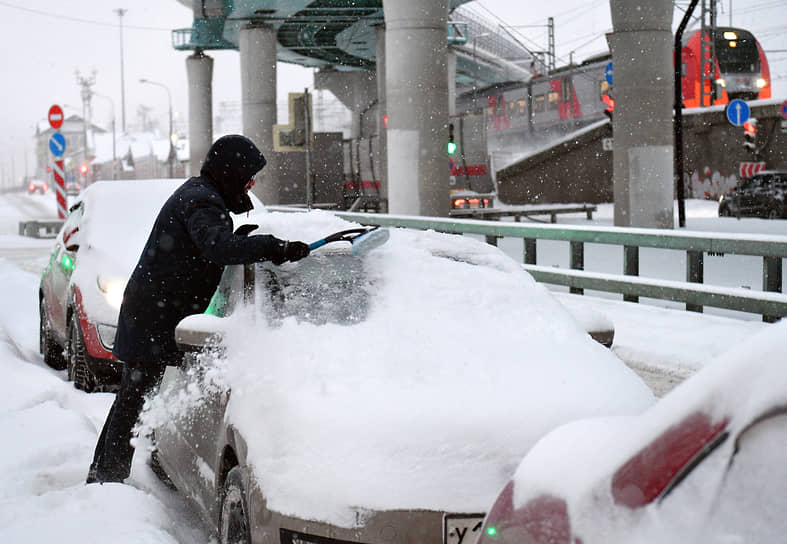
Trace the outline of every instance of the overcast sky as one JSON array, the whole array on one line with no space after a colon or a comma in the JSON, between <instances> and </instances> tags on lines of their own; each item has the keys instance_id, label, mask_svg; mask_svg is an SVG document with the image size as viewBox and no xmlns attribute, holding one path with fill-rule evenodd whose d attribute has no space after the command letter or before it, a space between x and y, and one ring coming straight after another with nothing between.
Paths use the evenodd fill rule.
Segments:
<instances>
[{"instance_id":1,"label":"overcast sky","mask_svg":"<svg viewBox=\"0 0 787 544\"><path fill-rule=\"evenodd\" d=\"M176 0L67 0L0 0L0 73L3 77L0 89L0 118L5 123L0 135L0 178L10 178L12 170L18 180L25 174L25 155L29 172L33 170L32 150L36 124L45 120L49 107L56 102L81 115L80 89L75 73L77 69L83 77L91 77L95 69L94 92L111 97L119 129L122 123L119 16L114 11L119 8L128 9L123 18L123 53L125 84L125 114L127 126L136 120L138 107L144 105L152 108L154 117L165 121L168 109L166 91L159 87L138 83L142 77L170 87L176 120L188 116L185 62L188 53L174 50L171 44L171 29L190 27L192 12ZM531 47L547 48L546 20L554 16L558 66L567 63L572 50L575 62L607 48L602 34L611 30L609 1L565 0L553 4L518 0L476 0L467 4L492 21L518 27ZM720 2L719 23L728 24L731 4L733 24L753 31L767 51L782 50L768 54L776 97L787 97L787 0L725 0ZM237 51L211 51L214 60L214 115L221 101L240 101L239 57ZM311 71L299 67L280 64L278 83L279 100L286 102L286 92L301 90L312 83ZM108 99L96 97L94 101L94 121L109 128L112 107ZM676 21L683 14L676 10ZM689 2L680 2L679 7L685 7Z\"/></svg>"}]
</instances>

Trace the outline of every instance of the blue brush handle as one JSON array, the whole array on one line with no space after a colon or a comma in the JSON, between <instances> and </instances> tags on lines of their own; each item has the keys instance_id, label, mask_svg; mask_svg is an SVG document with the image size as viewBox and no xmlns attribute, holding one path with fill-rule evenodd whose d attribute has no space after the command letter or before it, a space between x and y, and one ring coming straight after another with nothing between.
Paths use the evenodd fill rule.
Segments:
<instances>
[{"instance_id":1,"label":"blue brush handle","mask_svg":"<svg viewBox=\"0 0 787 544\"><path fill-rule=\"evenodd\" d=\"M328 243L326 239L324 238L319 240L318 240L309 244L310 251L312 251Z\"/></svg>"}]
</instances>

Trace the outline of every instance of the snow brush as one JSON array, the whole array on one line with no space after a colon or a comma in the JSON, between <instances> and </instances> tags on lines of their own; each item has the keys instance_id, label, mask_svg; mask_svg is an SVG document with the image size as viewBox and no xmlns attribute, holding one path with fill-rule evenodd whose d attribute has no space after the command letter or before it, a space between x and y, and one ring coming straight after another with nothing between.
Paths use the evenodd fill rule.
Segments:
<instances>
[{"instance_id":1,"label":"snow brush","mask_svg":"<svg viewBox=\"0 0 787 544\"><path fill-rule=\"evenodd\" d=\"M381 228L377 226L351 229L338 232L316 241L308 245L311 251L329 243L343 241L347 241L351 243L351 253L357 256L365 254L385 243L389 238L389 232L387 228Z\"/></svg>"}]
</instances>

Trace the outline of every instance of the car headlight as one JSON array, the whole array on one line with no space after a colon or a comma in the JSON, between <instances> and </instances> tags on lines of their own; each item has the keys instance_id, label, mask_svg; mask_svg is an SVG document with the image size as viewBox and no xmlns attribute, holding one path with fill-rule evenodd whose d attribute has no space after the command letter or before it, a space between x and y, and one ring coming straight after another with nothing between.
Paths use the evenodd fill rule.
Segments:
<instances>
[{"instance_id":1,"label":"car headlight","mask_svg":"<svg viewBox=\"0 0 787 544\"><path fill-rule=\"evenodd\" d=\"M764 88L767 84L767 80L763 78L758 78L756 81L756 86L759 88Z\"/></svg>"},{"instance_id":2,"label":"car headlight","mask_svg":"<svg viewBox=\"0 0 787 544\"><path fill-rule=\"evenodd\" d=\"M719 203L723 202L725 199L725 195L721 195L719 198Z\"/></svg>"},{"instance_id":3,"label":"car headlight","mask_svg":"<svg viewBox=\"0 0 787 544\"><path fill-rule=\"evenodd\" d=\"M104 294L107 301L113 308L118 309L120 308L123 299L123 295L125 288L125 282L120 280L112 279L106 280L99 275L97 278L97 283L99 288Z\"/></svg>"},{"instance_id":4,"label":"car headlight","mask_svg":"<svg viewBox=\"0 0 787 544\"><path fill-rule=\"evenodd\" d=\"M112 350L114 343L117 327L110 325L99 323L97 327L100 343L108 350Z\"/></svg>"}]
</instances>

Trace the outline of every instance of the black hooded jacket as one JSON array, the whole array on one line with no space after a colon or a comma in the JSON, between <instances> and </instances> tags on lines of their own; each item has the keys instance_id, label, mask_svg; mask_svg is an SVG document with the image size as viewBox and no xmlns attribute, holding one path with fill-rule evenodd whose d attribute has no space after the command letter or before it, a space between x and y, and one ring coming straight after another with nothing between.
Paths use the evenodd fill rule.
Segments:
<instances>
[{"instance_id":1,"label":"black hooded jacket","mask_svg":"<svg viewBox=\"0 0 787 544\"><path fill-rule=\"evenodd\" d=\"M243 188L266 163L262 154L250 140L239 135L221 137L210 148L199 177L191 177L173 193L161 209L143 251L124 292L113 353L120 360L129 363L175 363L178 355L174 334L176 324L186 316L204 312L218 284L225 265L282 259L286 242L269 235L240 236L233 233L233 223L229 212L242 213L251 210L253 206Z\"/></svg>"}]
</instances>

